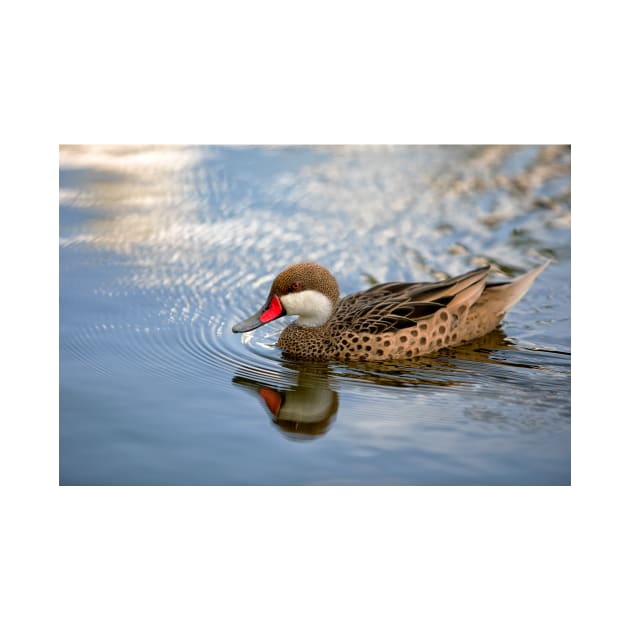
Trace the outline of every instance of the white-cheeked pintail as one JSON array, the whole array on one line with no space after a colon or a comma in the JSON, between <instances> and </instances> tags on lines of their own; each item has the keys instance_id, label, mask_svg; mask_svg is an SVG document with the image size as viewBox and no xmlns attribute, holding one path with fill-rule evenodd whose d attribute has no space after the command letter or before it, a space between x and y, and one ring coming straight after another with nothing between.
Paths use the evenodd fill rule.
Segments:
<instances>
[{"instance_id":1,"label":"white-cheeked pintail","mask_svg":"<svg viewBox=\"0 0 630 630\"><path fill-rule=\"evenodd\" d=\"M496 328L510 307L520 300L550 261L546 262L525 274L508 282L488 282L489 266L483 267L444 281L411 283L395 282L380 284L340 299L337 281L329 271L318 264L307 262L292 265L280 273L274 281L264 306L249 318L233 326L232 331L238 333L249 331L285 315L298 315L297 319L288 325L281 334L277 344L288 354L300 358L320 360L371 361L406 359L434 352L442 348L458 345L484 335Z\"/></svg>"}]
</instances>

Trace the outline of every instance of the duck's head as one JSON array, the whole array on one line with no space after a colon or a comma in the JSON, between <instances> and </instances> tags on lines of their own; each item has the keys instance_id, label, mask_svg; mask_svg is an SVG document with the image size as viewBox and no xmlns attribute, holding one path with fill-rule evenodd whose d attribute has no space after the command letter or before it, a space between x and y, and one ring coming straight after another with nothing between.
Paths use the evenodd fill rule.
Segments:
<instances>
[{"instance_id":1,"label":"duck's head","mask_svg":"<svg viewBox=\"0 0 630 630\"><path fill-rule=\"evenodd\" d=\"M297 326L307 327L315 327L322 326L330 317L339 298L339 290L336 280L328 270L315 263L305 262L290 266L279 274L273 282L267 299L262 308L249 318L233 326L232 331L238 333L249 331L285 315L296 315L300 317L294 322Z\"/></svg>"}]
</instances>

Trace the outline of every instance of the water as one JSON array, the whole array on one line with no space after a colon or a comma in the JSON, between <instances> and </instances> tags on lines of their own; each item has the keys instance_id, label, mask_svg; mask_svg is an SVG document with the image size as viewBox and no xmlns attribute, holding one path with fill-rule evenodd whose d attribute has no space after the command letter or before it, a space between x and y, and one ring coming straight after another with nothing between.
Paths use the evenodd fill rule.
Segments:
<instances>
[{"instance_id":1,"label":"water","mask_svg":"<svg viewBox=\"0 0 630 630\"><path fill-rule=\"evenodd\" d=\"M60 147L60 484L570 484L570 150L565 147ZM289 360L274 346L284 322L280 320L241 336L231 333L231 326L260 308L273 277L287 265L307 259L327 266L338 279L342 295L385 281L442 279L491 262L498 280L520 274L547 258L554 260L496 331L475 343L411 362L383 364L308 363Z\"/></svg>"}]
</instances>

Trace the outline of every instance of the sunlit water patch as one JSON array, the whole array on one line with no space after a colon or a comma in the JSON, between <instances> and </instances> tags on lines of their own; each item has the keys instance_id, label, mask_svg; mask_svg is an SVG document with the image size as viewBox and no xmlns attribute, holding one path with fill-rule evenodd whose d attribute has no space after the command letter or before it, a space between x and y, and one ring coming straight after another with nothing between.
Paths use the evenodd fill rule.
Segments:
<instances>
[{"instance_id":1,"label":"sunlit water patch","mask_svg":"<svg viewBox=\"0 0 630 630\"><path fill-rule=\"evenodd\" d=\"M570 151L564 147L245 147L165 147L65 147L60 150L61 483L191 484L392 483L570 483ZM285 357L275 344L284 325L281 319L245 335L233 335L230 327L261 307L274 276L288 264L313 259L332 270L344 294L387 280L439 280L489 262L497 279L513 277L548 258L554 260L497 331L473 343L410 362L357 364L302 362Z\"/></svg>"}]
</instances>

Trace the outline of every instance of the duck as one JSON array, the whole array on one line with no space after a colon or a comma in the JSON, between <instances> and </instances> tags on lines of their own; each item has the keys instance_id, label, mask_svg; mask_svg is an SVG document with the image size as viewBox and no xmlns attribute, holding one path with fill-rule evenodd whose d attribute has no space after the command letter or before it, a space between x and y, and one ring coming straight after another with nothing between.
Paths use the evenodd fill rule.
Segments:
<instances>
[{"instance_id":1,"label":"duck","mask_svg":"<svg viewBox=\"0 0 630 630\"><path fill-rule=\"evenodd\" d=\"M434 282L386 282L341 298L337 281L329 270L315 262L303 262L291 265L278 274L263 305L256 313L231 327L234 333L248 332L284 316L298 316L281 333L277 343L286 355L299 359L348 362L401 360L434 353L444 348L460 345L490 333L499 325L508 310L526 294L536 278L550 264L548 260L526 273L509 281L489 282L490 265L445 280Z\"/></svg>"}]
</instances>

